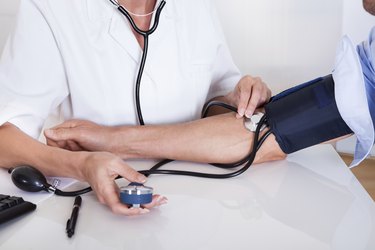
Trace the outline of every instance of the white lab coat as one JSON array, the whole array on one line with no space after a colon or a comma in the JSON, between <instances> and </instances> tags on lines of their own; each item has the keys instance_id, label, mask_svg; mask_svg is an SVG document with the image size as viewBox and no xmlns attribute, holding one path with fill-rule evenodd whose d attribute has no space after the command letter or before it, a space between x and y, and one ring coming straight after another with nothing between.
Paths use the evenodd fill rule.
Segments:
<instances>
[{"instance_id":1,"label":"white lab coat","mask_svg":"<svg viewBox=\"0 0 375 250\"><path fill-rule=\"evenodd\" d=\"M135 80L141 55L141 50L126 19L120 14L108 0L22 0L15 30L12 34L4 50L0 64L0 125L8 121L14 124L26 133L36 138L39 136L43 123L50 113L58 108L65 119L77 118L90 120L104 125L137 124L134 93ZM177 123L199 118L201 109L205 101L216 96L222 95L232 90L240 78L240 73L233 63L211 2L207 0L168 0L162 12L158 29L150 37L149 52L141 87L141 103L145 124Z\"/></svg>"}]
</instances>

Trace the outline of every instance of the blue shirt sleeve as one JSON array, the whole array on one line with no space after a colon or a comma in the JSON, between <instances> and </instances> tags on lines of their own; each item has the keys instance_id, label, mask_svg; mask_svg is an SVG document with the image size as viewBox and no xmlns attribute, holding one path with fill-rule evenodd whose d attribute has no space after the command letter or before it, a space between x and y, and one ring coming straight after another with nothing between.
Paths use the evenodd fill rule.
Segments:
<instances>
[{"instance_id":1,"label":"blue shirt sleeve","mask_svg":"<svg viewBox=\"0 0 375 250\"><path fill-rule=\"evenodd\" d=\"M374 68L375 64L375 41L374 43L375 35L375 26L371 31L368 40L363 42L357 46L357 50L360 60L364 76L367 99L372 121L375 122L375 72ZM375 131L375 126L374 129Z\"/></svg>"}]
</instances>

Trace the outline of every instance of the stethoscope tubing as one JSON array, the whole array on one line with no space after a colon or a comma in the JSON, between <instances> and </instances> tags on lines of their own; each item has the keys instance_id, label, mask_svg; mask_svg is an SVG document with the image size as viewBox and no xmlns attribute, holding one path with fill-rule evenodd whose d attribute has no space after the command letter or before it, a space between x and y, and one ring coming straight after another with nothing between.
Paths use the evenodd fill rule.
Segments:
<instances>
[{"instance_id":1,"label":"stethoscope tubing","mask_svg":"<svg viewBox=\"0 0 375 250\"><path fill-rule=\"evenodd\" d=\"M137 75L135 89L135 96L136 108L138 120L140 125L145 125L142 112L141 103L140 90L142 78L147 57L148 53L149 41L149 36L156 31L157 27L158 27L161 13L166 3L164 0L162 0L157 8L155 15L154 22L152 26L149 30L143 30L139 28L136 24L128 11L115 0L110 0L117 8L127 19L134 30L143 37L144 41L143 51Z\"/></svg>"},{"instance_id":2,"label":"stethoscope tubing","mask_svg":"<svg viewBox=\"0 0 375 250\"><path fill-rule=\"evenodd\" d=\"M148 36L155 32L159 24L160 16L161 12L164 7L166 3L164 0L162 0L159 5L155 14L154 22L152 26L149 30L143 30L138 27L135 23L131 15L123 6L119 5L118 5L117 9L126 17L134 30L139 34L143 36ZM111 1L113 0L109 0Z\"/></svg>"},{"instance_id":3,"label":"stethoscope tubing","mask_svg":"<svg viewBox=\"0 0 375 250\"><path fill-rule=\"evenodd\" d=\"M230 164L224 164L212 163L213 166L225 169L229 169L238 167L241 165L246 164L238 170L223 174L217 174L188 171L179 170L159 169L160 167L173 161L168 159L161 161L148 170L141 170L139 172L147 176L151 175L160 174L177 175L219 179L230 178L240 175L250 168L255 158L257 152L263 143L271 133L271 130L267 131L259 140L260 131L262 126L267 123L267 118L265 114L260 121L255 131L252 150L248 156L238 162ZM133 28L137 33L143 36L144 40L144 47L140 64L137 76L135 93L137 113L140 125L144 125L140 102L140 89L141 81L147 57L148 47L148 37L157 29L161 12L166 3L164 0L161 1L156 12L153 26L147 31L142 30L138 28L130 14L124 7L119 4L117 0L110 0L125 17L126 17ZM210 108L213 106L220 106L230 110L236 112L236 108L224 103L216 101L211 101L204 106L202 112L202 118L206 117ZM77 196L88 192L92 190L91 186L81 190L69 192L62 191L58 189L55 190L55 194L61 196ZM122 178L120 175L118 178Z\"/></svg>"},{"instance_id":4,"label":"stethoscope tubing","mask_svg":"<svg viewBox=\"0 0 375 250\"><path fill-rule=\"evenodd\" d=\"M227 167L220 167L223 168L231 168L238 167L239 163L246 162L244 166L237 170L227 173L221 174L217 174L198 172L178 170L162 169L158 169L162 166L173 161L168 159L162 161L158 163L148 170L141 170L138 172L147 176L152 175L171 175L190 176L195 177L217 179L221 179L232 178L242 174L250 168L255 158L256 153L267 138L271 134L271 130L268 131L259 139L260 132L263 125L267 123L267 118L265 114L261 119L254 134L254 138L251 153L246 157L238 163L230 164L216 164L219 165L224 165ZM83 194L92 191L92 187L87 187L87 188L80 190L68 192L62 191L58 189L55 190L55 194L59 196L66 196L71 197ZM122 177L118 175L117 179ZM210 165L216 166L214 163Z\"/></svg>"}]
</instances>

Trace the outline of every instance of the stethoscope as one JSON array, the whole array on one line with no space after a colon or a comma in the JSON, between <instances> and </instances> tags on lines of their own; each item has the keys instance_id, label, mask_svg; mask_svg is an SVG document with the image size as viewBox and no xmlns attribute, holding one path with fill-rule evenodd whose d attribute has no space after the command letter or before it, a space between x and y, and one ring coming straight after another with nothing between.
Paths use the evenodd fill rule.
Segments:
<instances>
[{"instance_id":1,"label":"stethoscope","mask_svg":"<svg viewBox=\"0 0 375 250\"><path fill-rule=\"evenodd\" d=\"M235 163L229 164L222 164L212 163L213 166L224 169L232 169L244 165L237 170L222 174L217 174L178 170L160 169L158 168L174 160L164 160L158 163L148 170L138 171L147 176L154 174L159 174L178 175L222 179L235 177L245 172L252 164L255 158L257 152L263 143L271 133L271 130L267 131L264 135L260 137L261 128L268 122L265 114L256 126L251 153L243 159ZM60 196L77 196L92 191L91 187L86 188L81 190L68 192L57 189L57 187L48 183L44 175L35 168L30 166L21 166L9 170L13 183L19 188L25 191L34 192L44 191L51 192ZM144 48L140 64L136 82L136 89L135 93L137 113L140 125L144 125L140 103L140 88L141 80L147 56L148 46L148 37L157 29L161 12L166 3L164 0L162 0L156 10L154 24L148 31L144 31L138 28L131 16L131 13L119 4L117 0L109 0L128 20L135 31L144 37ZM153 189L138 183L131 183L127 186L120 189L120 199L123 203L131 205L135 207L151 202ZM210 101L203 107L202 114L202 118L207 116L209 109L214 106L220 106L235 112L238 110L234 107L218 101Z\"/></svg>"},{"instance_id":2,"label":"stethoscope","mask_svg":"<svg viewBox=\"0 0 375 250\"><path fill-rule=\"evenodd\" d=\"M223 174L215 174L180 170L160 169L158 168L174 160L165 160L158 163L148 170L141 170L139 172L147 176L157 174L177 175L220 179L231 178L240 175L250 168L255 158L256 153L267 138L271 134L271 130L267 131L264 135L260 137L261 128L267 121L266 116L263 116L258 124L255 132L252 146L252 150L248 156L238 162L230 164L211 164L213 166L227 170L243 166L237 170L228 172ZM19 166L8 171L11 175L11 179L16 186L22 190L30 192L35 192L44 191L51 192L59 196L71 197L83 194L92 191L91 186L80 190L67 192L59 189L54 185L48 183L45 176L38 170L31 166ZM139 207L140 205L150 203L152 200L152 195L153 189L138 183L130 183L129 185L120 189L120 200L124 203L134 207ZM210 104L213 106L223 106L219 104ZM122 178L120 175L118 178Z\"/></svg>"},{"instance_id":3,"label":"stethoscope","mask_svg":"<svg viewBox=\"0 0 375 250\"><path fill-rule=\"evenodd\" d=\"M154 22L151 28L147 31L139 29L139 28L136 24L131 16L134 13L131 13L125 8L118 3L118 0L109 0L127 19L131 25L134 30L143 37L144 41L144 46L142 55L140 63L136 80L135 89L135 98L137 114L140 125L145 125L144 121L141 108L140 99L140 89L142 77L147 57L149 44L149 36L156 31L159 24L160 14L166 3L164 0L160 2L156 10ZM152 12L148 14L152 14Z\"/></svg>"}]
</instances>

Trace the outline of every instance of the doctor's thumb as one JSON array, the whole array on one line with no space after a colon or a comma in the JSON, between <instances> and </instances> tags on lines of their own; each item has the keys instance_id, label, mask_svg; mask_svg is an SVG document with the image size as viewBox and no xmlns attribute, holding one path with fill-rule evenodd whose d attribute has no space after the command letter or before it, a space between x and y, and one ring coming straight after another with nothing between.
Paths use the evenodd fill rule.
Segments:
<instances>
[{"instance_id":1,"label":"doctor's thumb","mask_svg":"<svg viewBox=\"0 0 375 250\"><path fill-rule=\"evenodd\" d=\"M66 140L72 139L72 135L71 131L68 130L70 129L60 128L58 129L46 129L44 132L45 137L47 138L55 141Z\"/></svg>"}]
</instances>

